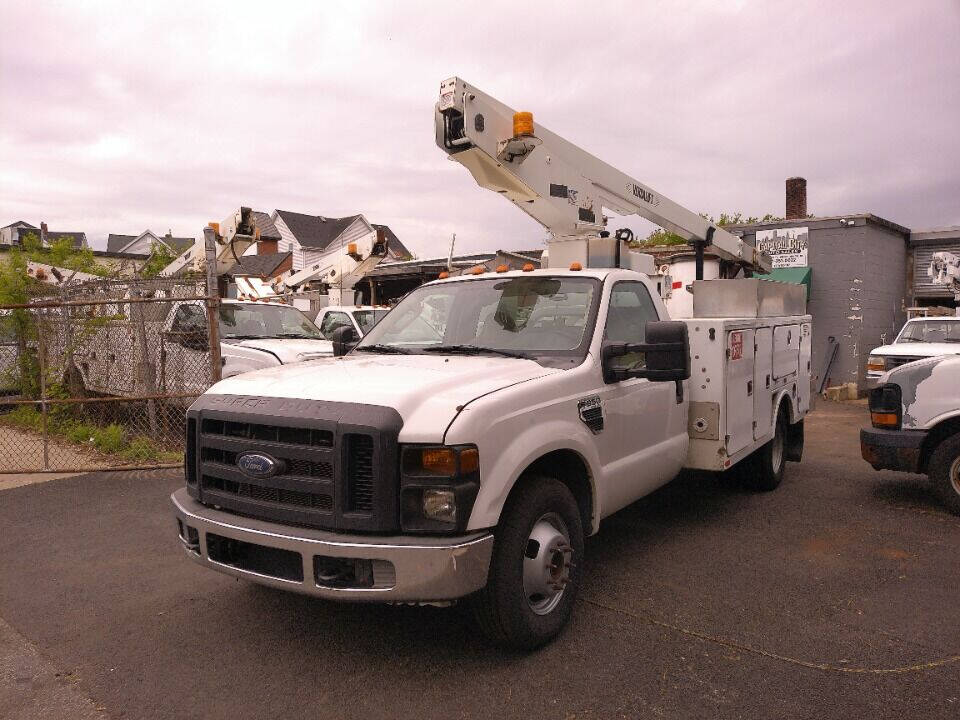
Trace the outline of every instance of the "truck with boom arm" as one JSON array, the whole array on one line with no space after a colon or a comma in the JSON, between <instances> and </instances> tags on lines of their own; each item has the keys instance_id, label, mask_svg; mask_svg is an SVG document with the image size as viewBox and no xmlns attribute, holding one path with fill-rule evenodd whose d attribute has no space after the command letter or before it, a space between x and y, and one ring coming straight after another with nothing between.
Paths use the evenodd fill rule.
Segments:
<instances>
[{"instance_id":1,"label":"truck with boom arm","mask_svg":"<svg viewBox=\"0 0 960 720\"><path fill-rule=\"evenodd\" d=\"M333 600L446 604L465 598L473 607L480 626L497 644L534 648L556 637L570 617L584 573L584 538L599 531L602 519L664 485L685 468L723 472L738 465L754 488L769 491L780 485L787 460L801 460L804 418L810 404L810 323L802 288L749 278L693 281L694 317L672 321L657 290L652 259L630 249L620 233L608 235L602 208L641 215L689 238L702 263L705 251L724 260L729 275L769 267L769 259L736 237L559 137L457 77L443 82L435 113L437 144L478 179L542 223L550 231L548 267L443 276L412 291L358 342L352 326L336 330L333 358L241 375L212 386L188 411L186 485L171 497L185 555L205 567L267 585Z\"/></svg>"}]
</instances>

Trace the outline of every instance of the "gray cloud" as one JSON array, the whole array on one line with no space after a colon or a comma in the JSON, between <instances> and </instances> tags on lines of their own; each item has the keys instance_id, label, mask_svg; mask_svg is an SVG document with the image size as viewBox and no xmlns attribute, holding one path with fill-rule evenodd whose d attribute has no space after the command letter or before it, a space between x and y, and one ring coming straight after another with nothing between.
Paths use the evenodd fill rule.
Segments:
<instances>
[{"instance_id":1,"label":"gray cloud","mask_svg":"<svg viewBox=\"0 0 960 720\"><path fill-rule=\"evenodd\" d=\"M16 41L0 44L0 221L45 219L53 228L85 230L96 245L110 232L166 231L194 236L207 221L222 217L240 204L334 215L364 212L372 221L388 223L420 256L443 254L453 231L463 251L539 245L545 232L494 194L478 189L464 169L448 162L432 142L432 108L441 79L458 74L518 108L529 109L544 124L690 208L706 211L783 212L783 179L796 173L808 177L810 212L823 215L867 210L912 227L960 224L959 54L960 6L955 0L920 2L690 2L655 3L485 3L481 6L444 3L170 3L25 4L0 7L0 27L15 28Z\"/></svg>"}]
</instances>

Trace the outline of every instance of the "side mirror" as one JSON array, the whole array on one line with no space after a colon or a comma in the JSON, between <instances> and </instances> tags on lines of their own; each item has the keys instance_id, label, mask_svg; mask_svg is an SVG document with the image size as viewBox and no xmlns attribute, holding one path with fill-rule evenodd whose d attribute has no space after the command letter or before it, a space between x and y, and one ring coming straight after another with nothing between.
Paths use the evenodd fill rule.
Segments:
<instances>
[{"instance_id":1,"label":"side mirror","mask_svg":"<svg viewBox=\"0 0 960 720\"><path fill-rule=\"evenodd\" d=\"M674 321L651 321L646 324L646 343L610 343L602 348L602 365L605 382L610 383L632 378L646 378L652 381L681 381L691 377L688 330L686 323Z\"/></svg>"},{"instance_id":2,"label":"side mirror","mask_svg":"<svg viewBox=\"0 0 960 720\"><path fill-rule=\"evenodd\" d=\"M355 330L352 326L346 325L334 330L332 334L333 356L343 356L356 345L359 339Z\"/></svg>"},{"instance_id":3,"label":"side mirror","mask_svg":"<svg viewBox=\"0 0 960 720\"><path fill-rule=\"evenodd\" d=\"M209 340L207 334L201 331L183 331L179 332L172 332L173 340L186 349L202 352L207 352L209 349Z\"/></svg>"}]
</instances>

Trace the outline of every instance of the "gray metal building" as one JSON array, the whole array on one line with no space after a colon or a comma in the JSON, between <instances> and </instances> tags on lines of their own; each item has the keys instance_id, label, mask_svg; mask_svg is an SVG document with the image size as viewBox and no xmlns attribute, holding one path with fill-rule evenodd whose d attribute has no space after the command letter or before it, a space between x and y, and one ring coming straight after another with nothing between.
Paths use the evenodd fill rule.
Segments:
<instances>
[{"instance_id":1,"label":"gray metal building","mask_svg":"<svg viewBox=\"0 0 960 720\"><path fill-rule=\"evenodd\" d=\"M907 305L911 304L912 266L908 261L911 234L909 229L872 214L857 214L827 217L806 217L805 180L802 189L802 203L797 202L791 207L791 182L802 179L788 179L787 206L789 219L777 222L728 226L728 230L741 235L749 242L756 244L758 233L769 237L771 231L793 228L808 228L802 255L795 248L784 248L794 253L787 261L790 268L807 267L808 311L813 317L812 377L815 392L822 386L856 383L860 389L865 389L865 366L870 350L893 340L905 321ZM775 269L773 280L781 272Z\"/></svg>"}]
</instances>

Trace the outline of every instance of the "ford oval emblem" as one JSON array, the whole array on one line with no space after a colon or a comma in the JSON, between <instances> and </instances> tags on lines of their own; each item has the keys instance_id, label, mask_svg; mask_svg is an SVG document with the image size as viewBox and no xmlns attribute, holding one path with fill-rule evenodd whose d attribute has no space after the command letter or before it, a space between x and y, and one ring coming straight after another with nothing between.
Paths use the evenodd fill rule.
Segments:
<instances>
[{"instance_id":1,"label":"ford oval emblem","mask_svg":"<svg viewBox=\"0 0 960 720\"><path fill-rule=\"evenodd\" d=\"M249 452L240 455L237 459L236 463L239 469L246 474L253 477L264 478L274 476L280 469L280 463L270 456L263 453L253 452Z\"/></svg>"}]
</instances>

